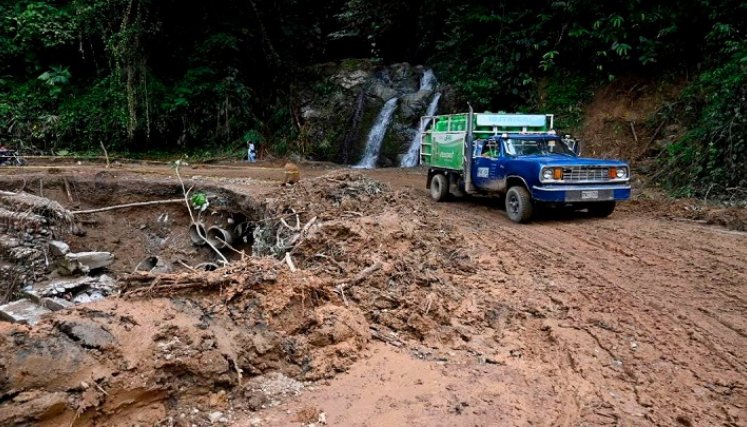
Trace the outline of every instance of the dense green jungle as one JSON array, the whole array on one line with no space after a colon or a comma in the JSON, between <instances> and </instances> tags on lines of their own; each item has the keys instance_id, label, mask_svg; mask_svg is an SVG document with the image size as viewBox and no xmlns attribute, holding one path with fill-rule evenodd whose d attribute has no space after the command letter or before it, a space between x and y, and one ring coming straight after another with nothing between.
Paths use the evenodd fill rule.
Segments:
<instances>
[{"instance_id":1,"label":"dense green jungle","mask_svg":"<svg viewBox=\"0 0 747 427\"><path fill-rule=\"evenodd\" d=\"M729 195L747 188L747 14L747 3L739 0L710 0L601 2L588 0L522 2L434 0L429 1L353 0L306 1L292 0L219 0L210 2L137 0L0 1L0 143L25 153L62 155L98 152L103 144L109 151L131 156L180 154L241 157L248 139L258 142L263 156L288 157L352 164L359 159L367 131L386 101L398 96L401 103L384 145L379 166L396 166L436 89L442 96L438 114L466 111L468 103L479 111L530 111L556 114L558 127L571 132L583 132L592 100L616 82L632 82L629 90L609 92L611 97L639 96L636 86L652 89L669 85L677 89L657 103L633 129L636 142L647 146L635 152L654 163L645 172L676 195ZM424 89L421 75L432 71L436 83ZM668 129L676 129L664 144L650 144Z\"/></svg>"}]
</instances>

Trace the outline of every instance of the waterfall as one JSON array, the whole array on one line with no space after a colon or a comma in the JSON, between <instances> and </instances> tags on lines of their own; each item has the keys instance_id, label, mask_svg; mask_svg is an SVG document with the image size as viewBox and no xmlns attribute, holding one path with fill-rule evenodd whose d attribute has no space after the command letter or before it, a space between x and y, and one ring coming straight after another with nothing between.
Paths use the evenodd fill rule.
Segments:
<instances>
[{"instance_id":1,"label":"waterfall","mask_svg":"<svg viewBox=\"0 0 747 427\"><path fill-rule=\"evenodd\" d=\"M435 77L434 73L432 69L428 69L423 72L420 83L419 91L426 90L430 91L434 89Z\"/></svg>"},{"instance_id":2,"label":"waterfall","mask_svg":"<svg viewBox=\"0 0 747 427\"><path fill-rule=\"evenodd\" d=\"M411 142L408 151L403 157L400 164L401 167L416 167L419 163L419 154L422 137L431 119L428 119L421 122L418 130ZM426 116L433 116L436 112L441 93L436 93L433 97L426 111Z\"/></svg>"},{"instance_id":3,"label":"waterfall","mask_svg":"<svg viewBox=\"0 0 747 427\"><path fill-rule=\"evenodd\" d=\"M369 169L375 168L379 155L381 145L392 118L394 111L396 110L398 98L395 97L386 102L382 109L369 133L363 159L353 167Z\"/></svg>"}]
</instances>

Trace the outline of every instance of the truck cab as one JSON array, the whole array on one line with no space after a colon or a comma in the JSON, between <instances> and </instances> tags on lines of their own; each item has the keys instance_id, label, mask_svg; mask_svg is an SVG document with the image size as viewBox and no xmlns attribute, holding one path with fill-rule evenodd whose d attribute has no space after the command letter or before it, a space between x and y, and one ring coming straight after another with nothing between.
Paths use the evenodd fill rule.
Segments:
<instances>
[{"instance_id":1,"label":"truck cab","mask_svg":"<svg viewBox=\"0 0 747 427\"><path fill-rule=\"evenodd\" d=\"M552 118L548 115L475 115L468 113L464 119L466 125L463 132L448 125L438 129L438 116L434 118L433 131L428 139L425 135L421 149L422 161L430 165L427 184L433 198L440 202L450 194L459 195L466 193L505 198L507 216L513 221L524 223L530 221L535 206L540 204L587 210L594 216L608 216L613 212L618 201L627 200L630 196L630 168L622 161L579 157L579 144L567 138L562 138L552 129ZM456 140L461 140L465 146L460 150ZM450 122L458 121L451 117Z\"/></svg>"}]
</instances>

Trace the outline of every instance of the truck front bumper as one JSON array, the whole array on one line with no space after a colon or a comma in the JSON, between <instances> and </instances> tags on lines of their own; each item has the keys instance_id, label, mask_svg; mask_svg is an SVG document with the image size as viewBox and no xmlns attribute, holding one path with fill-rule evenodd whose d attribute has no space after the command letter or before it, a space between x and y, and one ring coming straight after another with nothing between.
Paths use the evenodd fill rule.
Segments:
<instances>
[{"instance_id":1,"label":"truck front bumper","mask_svg":"<svg viewBox=\"0 0 747 427\"><path fill-rule=\"evenodd\" d=\"M629 200L630 196L631 188L629 184L616 184L614 185L568 185L546 186L532 186L532 196L535 201L551 203L567 203L617 201Z\"/></svg>"}]
</instances>

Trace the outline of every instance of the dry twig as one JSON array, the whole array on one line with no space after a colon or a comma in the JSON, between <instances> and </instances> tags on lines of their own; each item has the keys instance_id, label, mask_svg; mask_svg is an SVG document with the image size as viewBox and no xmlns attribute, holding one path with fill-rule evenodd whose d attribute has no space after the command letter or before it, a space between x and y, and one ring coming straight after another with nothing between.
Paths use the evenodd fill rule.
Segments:
<instances>
[{"instance_id":1,"label":"dry twig","mask_svg":"<svg viewBox=\"0 0 747 427\"><path fill-rule=\"evenodd\" d=\"M177 160L175 167L175 173L182 187L183 192L184 196L184 201L186 205L191 220L193 224L196 224L197 222L192 211L189 200L189 194L193 188L187 190L179 171L180 162ZM225 256L202 234L200 227L196 227L197 234L221 259L225 266L229 264L229 263Z\"/></svg>"},{"instance_id":2,"label":"dry twig","mask_svg":"<svg viewBox=\"0 0 747 427\"><path fill-rule=\"evenodd\" d=\"M180 198L178 199L172 199L151 201L139 202L135 202L126 204L110 206L102 208L86 210L76 211L70 213L74 215L96 213L126 208L146 206L167 204L182 203L184 200Z\"/></svg>"}]
</instances>

